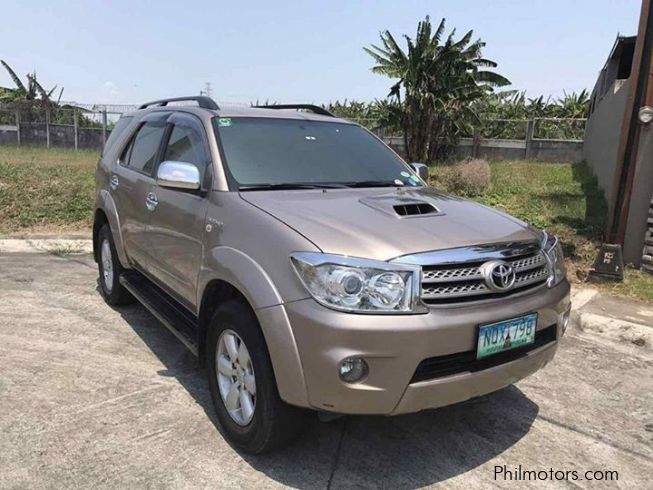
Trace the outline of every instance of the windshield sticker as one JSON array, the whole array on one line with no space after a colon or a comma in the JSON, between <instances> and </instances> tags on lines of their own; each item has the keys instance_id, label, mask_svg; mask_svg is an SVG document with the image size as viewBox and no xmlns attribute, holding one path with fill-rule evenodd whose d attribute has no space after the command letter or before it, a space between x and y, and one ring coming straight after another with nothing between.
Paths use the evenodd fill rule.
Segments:
<instances>
[{"instance_id":1,"label":"windshield sticker","mask_svg":"<svg viewBox=\"0 0 653 490\"><path fill-rule=\"evenodd\" d=\"M232 119L230 118L220 118L219 117L218 122L219 127L230 127L232 124Z\"/></svg>"},{"instance_id":2,"label":"windshield sticker","mask_svg":"<svg viewBox=\"0 0 653 490\"><path fill-rule=\"evenodd\" d=\"M395 179L394 182L396 185L401 186L405 185L403 181L399 179Z\"/></svg>"},{"instance_id":3,"label":"windshield sticker","mask_svg":"<svg viewBox=\"0 0 653 490\"><path fill-rule=\"evenodd\" d=\"M410 173L406 171L403 171L399 174L404 177L408 178L412 175Z\"/></svg>"},{"instance_id":4,"label":"windshield sticker","mask_svg":"<svg viewBox=\"0 0 653 490\"><path fill-rule=\"evenodd\" d=\"M411 175L410 178L410 179L416 183L417 183L421 180L415 175Z\"/></svg>"}]
</instances>

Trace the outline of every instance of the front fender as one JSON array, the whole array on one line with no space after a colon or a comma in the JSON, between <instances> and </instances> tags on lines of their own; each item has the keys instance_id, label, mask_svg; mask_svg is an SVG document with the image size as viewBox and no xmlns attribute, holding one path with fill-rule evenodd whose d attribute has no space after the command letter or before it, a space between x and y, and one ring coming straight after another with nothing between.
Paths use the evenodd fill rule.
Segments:
<instances>
[{"instance_id":1,"label":"front fender","mask_svg":"<svg viewBox=\"0 0 653 490\"><path fill-rule=\"evenodd\" d=\"M267 344L280 396L287 403L305 407L309 405L303 371L294 335L279 292L272 280L260 264L243 252L228 246L220 246L211 250L206 257L205 264L200 272L197 304L201 306L203 293L209 282L216 279L226 281L243 294L255 312Z\"/></svg>"},{"instance_id":2,"label":"front fender","mask_svg":"<svg viewBox=\"0 0 653 490\"><path fill-rule=\"evenodd\" d=\"M282 303L282 298L274 284L264 269L248 255L234 248L226 246L219 246L212 249L207 255L205 263L200 271L197 304L201 305L202 295L207 285L211 280L218 279L224 280L238 289L246 298L254 310L280 304Z\"/></svg>"},{"instance_id":3,"label":"front fender","mask_svg":"<svg viewBox=\"0 0 653 490\"><path fill-rule=\"evenodd\" d=\"M122 266L125 268L129 268L129 262L126 255L121 230L120 221L114 200L110 193L106 190L101 190L97 195L95 210L101 209L105 213L111 230L113 239L117 254Z\"/></svg>"}]
</instances>

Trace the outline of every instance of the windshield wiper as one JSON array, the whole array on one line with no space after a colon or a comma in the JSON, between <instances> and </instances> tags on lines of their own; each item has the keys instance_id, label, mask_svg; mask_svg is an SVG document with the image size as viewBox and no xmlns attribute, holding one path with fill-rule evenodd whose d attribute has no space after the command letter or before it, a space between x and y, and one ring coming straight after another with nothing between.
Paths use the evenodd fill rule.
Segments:
<instances>
[{"instance_id":1,"label":"windshield wiper","mask_svg":"<svg viewBox=\"0 0 653 490\"><path fill-rule=\"evenodd\" d=\"M333 189L347 187L341 184L315 183L278 183L274 184L256 184L239 186L238 191L275 190L311 189Z\"/></svg>"},{"instance_id":2,"label":"windshield wiper","mask_svg":"<svg viewBox=\"0 0 653 490\"><path fill-rule=\"evenodd\" d=\"M369 180L367 181L350 182L343 184L349 187L403 187L403 184L399 184L394 181L388 180L389 181L377 180Z\"/></svg>"}]
</instances>

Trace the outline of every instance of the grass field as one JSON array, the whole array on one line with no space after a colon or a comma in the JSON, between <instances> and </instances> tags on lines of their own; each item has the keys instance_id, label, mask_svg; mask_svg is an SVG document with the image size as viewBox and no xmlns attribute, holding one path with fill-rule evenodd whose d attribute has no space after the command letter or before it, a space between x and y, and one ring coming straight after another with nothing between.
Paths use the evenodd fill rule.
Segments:
<instances>
[{"instance_id":1,"label":"grass field","mask_svg":"<svg viewBox=\"0 0 653 490\"><path fill-rule=\"evenodd\" d=\"M580 165L512 161L491 163L491 189L475 199L485 204L496 207L562 237L572 280L579 283L587 279L587 270L592 264L600 240L606 214L606 205L593 176L586 166ZM90 233L95 166L99 152L0 146L0 234L69 233ZM653 276L628 268L624 283L606 283L599 286L617 294L653 302ZM431 170L436 186L438 173L447 170L434 166Z\"/></svg>"},{"instance_id":2,"label":"grass field","mask_svg":"<svg viewBox=\"0 0 653 490\"><path fill-rule=\"evenodd\" d=\"M91 225L92 214L91 210L94 188L94 172L99 153L95 151L75 151L60 149L29 148L3 145L0 149L0 234L55 232L73 233L88 230Z\"/></svg>"}]
</instances>

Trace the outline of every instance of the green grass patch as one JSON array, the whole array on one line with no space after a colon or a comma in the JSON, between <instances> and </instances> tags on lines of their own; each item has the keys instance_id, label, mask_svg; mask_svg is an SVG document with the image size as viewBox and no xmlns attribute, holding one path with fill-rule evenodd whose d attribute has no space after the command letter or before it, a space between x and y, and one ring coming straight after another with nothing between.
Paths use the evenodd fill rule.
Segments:
<instances>
[{"instance_id":1,"label":"green grass patch","mask_svg":"<svg viewBox=\"0 0 653 490\"><path fill-rule=\"evenodd\" d=\"M0 149L0 233L6 234L33 229L41 229L57 231L85 229L90 227L92 219L92 204L95 182L95 165L99 156L98 151L34 148L2 145Z\"/></svg>"}]
</instances>

